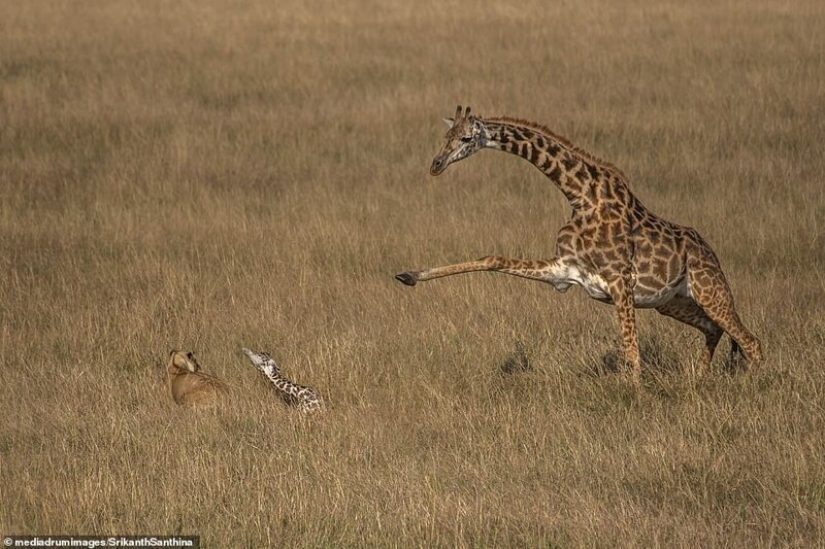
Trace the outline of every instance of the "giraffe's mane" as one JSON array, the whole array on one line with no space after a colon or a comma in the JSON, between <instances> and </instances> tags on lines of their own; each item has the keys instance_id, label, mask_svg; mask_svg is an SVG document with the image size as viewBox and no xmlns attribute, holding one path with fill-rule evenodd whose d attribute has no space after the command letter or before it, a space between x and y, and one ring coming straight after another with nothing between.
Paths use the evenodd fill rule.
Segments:
<instances>
[{"instance_id":1,"label":"giraffe's mane","mask_svg":"<svg viewBox=\"0 0 825 549\"><path fill-rule=\"evenodd\" d=\"M592 162L623 179L628 180L623 171L613 164L598 157L574 144L568 139L554 132L545 126L527 120L509 117L492 117L483 119L483 120L492 122L509 124L518 126L541 134L557 142L573 153L581 157L585 160Z\"/></svg>"}]
</instances>

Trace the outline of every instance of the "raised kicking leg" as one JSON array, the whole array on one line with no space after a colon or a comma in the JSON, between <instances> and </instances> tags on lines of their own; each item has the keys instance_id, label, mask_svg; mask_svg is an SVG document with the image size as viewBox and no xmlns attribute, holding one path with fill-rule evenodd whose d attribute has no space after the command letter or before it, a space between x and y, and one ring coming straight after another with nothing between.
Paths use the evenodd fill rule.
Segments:
<instances>
[{"instance_id":1,"label":"raised kicking leg","mask_svg":"<svg viewBox=\"0 0 825 549\"><path fill-rule=\"evenodd\" d=\"M489 256L479 260L416 271L409 271L398 274L395 278L406 285L413 286L417 283L443 277L466 273L483 271L498 272L549 283L559 291L564 292L575 283L582 284L582 273L559 257L548 261L512 259L495 256ZM634 382L638 382L641 370L641 366L632 291L629 276L618 278L608 285L604 295L590 295L602 301L615 303L618 311L622 337L624 357L630 369L630 374ZM590 288L589 292L599 292Z\"/></svg>"},{"instance_id":2,"label":"raised kicking leg","mask_svg":"<svg viewBox=\"0 0 825 549\"><path fill-rule=\"evenodd\" d=\"M547 261L512 259L496 256L487 256L479 260L415 271L409 271L398 274L394 278L407 285L413 286L417 283L443 277L466 273L485 271L498 272L549 283L562 292L568 289L573 283L570 278L570 268L560 257Z\"/></svg>"}]
</instances>

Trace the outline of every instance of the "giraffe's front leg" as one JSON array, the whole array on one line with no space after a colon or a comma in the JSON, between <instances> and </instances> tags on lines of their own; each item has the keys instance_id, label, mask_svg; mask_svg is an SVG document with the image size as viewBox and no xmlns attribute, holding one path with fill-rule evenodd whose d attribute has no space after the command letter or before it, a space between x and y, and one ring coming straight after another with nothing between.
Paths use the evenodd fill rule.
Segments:
<instances>
[{"instance_id":1,"label":"giraffe's front leg","mask_svg":"<svg viewBox=\"0 0 825 549\"><path fill-rule=\"evenodd\" d=\"M512 259L496 256L489 256L479 260L415 271L407 271L396 275L395 278L406 285L413 286L420 282L464 273L484 271L497 272L550 283L560 288L571 285L566 281L567 269L562 261L557 258L549 261L540 261L517 259Z\"/></svg>"},{"instance_id":2,"label":"giraffe's front leg","mask_svg":"<svg viewBox=\"0 0 825 549\"><path fill-rule=\"evenodd\" d=\"M426 269L419 271L408 271L396 275L395 278L406 285L413 286L418 282L459 274L471 272L495 270L495 258L486 257L478 260Z\"/></svg>"},{"instance_id":3,"label":"giraffe's front leg","mask_svg":"<svg viewBox=\"0 0 825 549\"><path fill-rule=\"evenodd\" d=\"M638 384L641 376L641 360L635 314L632 281L630 275L618 277L609 283L609 288L618 314L621 332L623 352L626 366L633 382Z\"/></svg>"},{"instance_id":4,"label":"giraffe's front leg","mask_svg":"<svg viewBox=\"0 0 825 549\"><path fill-rule=\"evenodd\" d=\"M419 279L420 271L407 271L402 273L395 275L395 279L401 282L406 285L411 286L415 286Z\"/></svg>"}]
</instances>

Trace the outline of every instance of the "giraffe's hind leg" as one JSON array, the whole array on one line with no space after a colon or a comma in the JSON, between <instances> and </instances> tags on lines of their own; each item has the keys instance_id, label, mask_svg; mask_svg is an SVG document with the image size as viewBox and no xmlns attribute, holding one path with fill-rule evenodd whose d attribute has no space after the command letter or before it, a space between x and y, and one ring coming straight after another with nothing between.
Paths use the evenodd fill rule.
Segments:
<instances>
[{"instance_id":1,"label":"giraffe's hind leg","mask_svg":"<svg viewBox=\"0 0 825 549\"><path fill-rule=\"evenodd\" d=\"M697 371L700 375L709 368L716 348L724 332L722 328L714 322L696 302L689 298L675 298L666 304L656 308L659 313L689 325L701 331L705 337L705 346L698 364Z\"/></svg>"},{"instance_id":2,"label":"giraffe's hind leg","mask_svg":"<svg viewBox=\"0 0 825 549\"><path fill-rule=\"evenodd\" d=\"M727 365L728 370L732 372L740 368L744 368L743 365L747 365L747 360L739 344L733 339L731 339L731 345L729 357Z\"/></svg>"},{"instance_id":3,"label":"giraffe's hind leg","mask_svg":"<svg viewBox=\"0 0 825 549\"><path fill-rule=\"evenodd\" d=\"M731 348L731 363L737 361L743 352L751 366L758 366L763 359L760 341L744 326L735 309L733 296L724 274L715 255L707 249L697 247L688 254L688 273L691 295L711 320L729 334L733 340Z\"/></svg>"}]
</instances>

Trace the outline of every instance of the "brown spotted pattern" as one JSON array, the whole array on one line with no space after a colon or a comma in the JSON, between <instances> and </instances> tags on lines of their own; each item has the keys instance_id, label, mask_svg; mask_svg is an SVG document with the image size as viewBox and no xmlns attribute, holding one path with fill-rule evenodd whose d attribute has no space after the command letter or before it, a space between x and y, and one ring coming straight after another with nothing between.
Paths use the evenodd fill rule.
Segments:
<instances>
[{"instance_id":1,"label":"brown spotted pattern","mask_svg":"<svg viewBox=\"0 0 825 549\"><path fill-rule=\"evenodd\" d=\"M248 356L254 367L260 371L271 383L275 388L283 401L286 405L296 406L302 413L311 413L324 408L324 402L314 389L297 384L284 377L278 364L268 353L260 351L253 351L245 347L241 350Z\"/></svg>"},{"instance_id":2,"label":"brown spotted pattern","mask_svg":"<svg viewBox=\"0 0 825 549\"><path fill-rule=\"evenodd\" d=\"M521 120L503 117L484 119L458 107L454 118L445 120L449 126L444 145L432 162L430 173L438 176L450 165L486 148L507 152L527 160L553 181L567 199L572 209L571 218L558 232L553 260L541 261L488 257L476 261L401 273L395 277L406 285L437 278L475 271L499 272L546 282L563 292L573 285L581 285L590 297L615 306L619 318L624 356L634 380L639 380L641 368L635 308L654 308L660 313L700 330L705 335L705 346L697 366L700 372L708 367L723 333L727 332L732 338L731 360L740 360L742 351L751 365L758 365L763 359L759 340L745 328L734 307L733 296L716 256L706 241L693 229L666 221L649 211L630 191L626 177L618 168L589 154L542 126Z\"/></svg>"}]
</instances>

